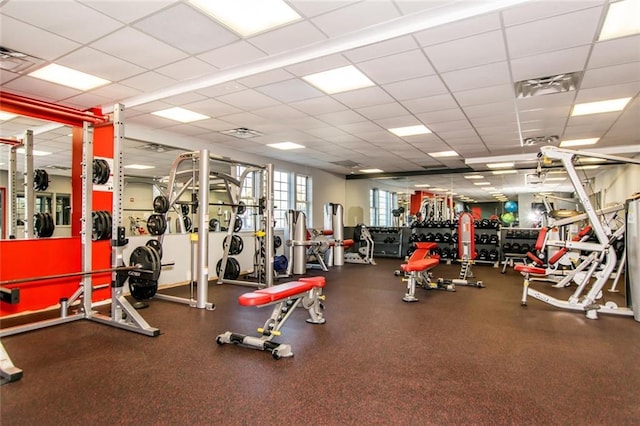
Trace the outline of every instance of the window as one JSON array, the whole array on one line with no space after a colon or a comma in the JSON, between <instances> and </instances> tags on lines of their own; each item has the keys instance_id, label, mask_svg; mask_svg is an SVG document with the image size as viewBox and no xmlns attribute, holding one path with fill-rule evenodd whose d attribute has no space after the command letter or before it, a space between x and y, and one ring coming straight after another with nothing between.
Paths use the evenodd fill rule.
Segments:
<instances>
[{"instance_id":1,"label":"window","mask_svg":"<svg viewBox=\"0 0 640 426\"><path fill-rule=\"evenodd\" d=\"M377 189L377 188L370 189L370 221L372 226L393 226L392 222L393 220L391 210L393 210L393 206L397 205L397 193Z\"/></svg>"},{"instance_id":2,"label":"window","mask_svg":"<svg viewBox=\"0 0 640 426\"><path fill-rule=\"evenodd\" d=\"M376 188L370 189L370 222L371 226L378 226L378 194L379 190Z\"/></svg>"},{"instance_id":3,"label":"window","mask_svg":"<svg viewBox=\"0 0 640 426\"><path fill-rule=\"evenodd\" d=\"M274 207L274 212L275 228L287 228L287 213L289 209L289 173L280 171L274 171L274 197L273 201Z\"/></svg>"},{"instance_id":4,"label":"window","mask_svg":"<svg viewBox=\"0 0 640 426\"><path fill-rule=\"evenodd\" d=\"M46 195L36 195L35 200L35 205L34 214L39 213L43 213L47 212L52 214L52 197L50 193ZM25 199L24 194L17 194L16 201L17 218L16 218L18 227L24 225L25 215Z\"/></svg>"},{"instance_id":5,"label":"window","mask_svg":"<svg viewBox=\"0 0 640 426\"><path fill-rule=\"evenodd\" d=\"M300 175L296 175L296 179L295 198L296 204L295 209L304 212L306 216L307 220L307 224L312 223L311 216L311 210L310 187L311 179L307 176Z\"/></svg>"},{"instance_id":6,"label":"window","mask_svg":"<svg viewBox=\"0 0 640 426\"><path fill-rule=\"evenodd\" d=\"M257 183L256 181L257 177L256 172L250 172L241 183L242 187L241 188L239 201L243 202L247 205L255 205L257 204L256 200L259 199L260 195L257 190ZM252 214L253 209L248 208L246 213L242 215L243 225L242 229L254 230L255 226L254 222L256 216ZM247 167L242 166L237 166L237 175L238 179L241 178L242 174Z\"/></svg>"},{"instance_id":7,"label":"window","mask_svg":"<svg viewBox=\"0 0 640 426\"><path fill-rule=\"evenodd\" d=\"M55 201L56 199L55 216L55 225L70 225L71 208L70 201L70 195L66 194L56 194Z\"/></svg>"}]
</instances>

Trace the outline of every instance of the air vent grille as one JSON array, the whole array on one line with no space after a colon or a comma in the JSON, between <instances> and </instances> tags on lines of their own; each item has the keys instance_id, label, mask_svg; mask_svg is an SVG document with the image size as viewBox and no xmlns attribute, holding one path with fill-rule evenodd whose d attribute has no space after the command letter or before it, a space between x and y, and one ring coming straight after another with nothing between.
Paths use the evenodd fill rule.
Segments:
<instances>
[{"instance_id":1,"label":"air vent grille","mask_svg":"<svg viewBox=\"0 0 640 426\"><path fill-rule=\"evenodd\" d=\"M264 135L261 132L242 127L240 128L233 129L222 131L220 133L238 138L244 139L251 138Z\"/></svg>"},{"instance_id":2,"label":"air vent grille","mask_svg":"<svg viewBox=\"0 0 640 426\"><path fill-rule=\"evenodd\" d=\"M515 83L515 90L517 98L525 98L535 96L559 93L575 90L579 81L581 74L580 72L572 72L549 76L548 76L523 80Z\"/></svg>"}]
</instances>

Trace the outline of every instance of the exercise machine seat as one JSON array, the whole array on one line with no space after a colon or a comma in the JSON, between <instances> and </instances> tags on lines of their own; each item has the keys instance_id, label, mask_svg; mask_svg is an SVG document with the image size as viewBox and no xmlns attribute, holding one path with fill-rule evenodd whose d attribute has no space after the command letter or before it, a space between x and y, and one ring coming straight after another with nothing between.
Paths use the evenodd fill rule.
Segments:
<instances>
[{"instance_id":1,"label":"exercise machine seat","mask_svg":"<svg viewBox=\"0 0 640 426\"><path fill-rule=\"evenodd\" d=\"M517 265L513 268L517 271L523 273L528 273L540 275L546 275L546 270L543 268L533 266L523 265Z\"/></svg>"},{"instance_id":2,"label":"exercise machine seat","mask_svg":"<svg viewBox=\"0 0 640 426\"><path fill-rule=\"evenodd\" d=\"M253 292L242 294L238 299L240 305L245 306L260 306L298 295L317 287L324 287L326 282L324 277L310 277L306 278L300 278L299 281L293 281L257 290Z\"/></svg>"},{"instance_id":3,"label":"exercise machine seat","mask_svg":"<svg viewBox=\"0 0 640 426\"><path fill-rule=\"evenodd\" d=\"M409 262L401 265L402 271L407 272L422 271L430 269L438 265L440 260L436 258L425 258L427 259L422 259Z\"/></svg>"}]
</instances>

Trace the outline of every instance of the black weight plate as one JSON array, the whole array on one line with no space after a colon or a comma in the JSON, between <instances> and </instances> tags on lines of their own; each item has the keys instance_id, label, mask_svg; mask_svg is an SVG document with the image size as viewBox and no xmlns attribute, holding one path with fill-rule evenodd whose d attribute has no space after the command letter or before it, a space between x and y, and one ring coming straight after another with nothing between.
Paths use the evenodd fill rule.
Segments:
<instances>
[{"instance_id":1,"label":"black weight plate","mask_svg":"<svg viewBox=\"0 0 640 426\"><path fill-rule=\"evenodd\" d=\"M108 221L103 212L104 211L96 211L98 227L97 228L97 239L100 240L104 240L107 234Z\"/></svg>"},{"instance_id":2,"label":"black weight plate","mask_svg":"<svg viewBox=\"0 0 640 426\"><path fill-rule=\"evenodd\" d=\"M276 235L275 237L274 235L274 248L276 249L282 246L282 241L281 237Z\"/></svg>"},{"instance_id":3,"label":"black weight plate","mask_svg":"<svg viewBox=\"0 0 640 426\"><path fill-rule=\"evenodd\" d=\"M37 237L41 236L43 232L44 223L44 219L42 215L42 213L36 213L34 216L33 226L34 231L34 235Z\"/></svg>"},{"instance_id":4,"label":"black weight plate","mask_svg":"<svg viewBox=\"0 0 640 426\"><path fill-rule=\"evenodd\" d=\"M236 216L234 226L233 228L234 232L240 232L242 228L243 224L242 218Z\"/></svg>"},{"instance_id":5,"label":"black weight plate","mask_svg":"<svg viewBox=\"0 0 640 426\"><path fill-rule=\"evenodd\" d=\"M100 225L99 220L99 215L97 211L93 211L91 214L91 237L92 241L96 241L100 239L99 230Z\"/></svg>"},{"instance_id":6,"label":"black weight plate","mask_svg":"<svg viewBox=\"0 0 640 426\"><path fill-rule=\"evenodd\" d=\"M112 234L113 221L111 213L108 211L104 211L105 214L107 218L108 227L107 238L109 239L111 238L113 233Z\"/></svg>"},{"instance_id":7,"label":"black weight plate","mask_svg":"<svg viewBox=\"0 0 640 426\"><path fill-rule=\"evenodd\" d=\"M188 216L183 216L183 220L185 228L187 232L191 232L192 230L192 222L190 217Z\"/></svg>"},{"instance_id":8,"label":"black weight plate","mask_svg":"<svg viewBox=\"0 0 640 426\"><path fill-rule=\"evenodd\" d=\"M159 255L160 259L162 259L163 252L161 243L157 240L156 239L152 239L148 241L145 245L155 250Z\"/></svg>"},{"instance_id":9,"label":"black weight plate","mask_svg":"<svg viewBox=\"0 0 640 426\"><path fill-rule=\"evenodd\" d=\"M240 266L238 261L234 258L229 257L228 256L224 274L224 279L238 279L240 272ZM222 265L222 258L217 263L216 268L216 272L219 278L221 273Z\"/></svg>"},{"instance_id":10,"label":"black weight plate","mask_svg":"<svg viewBox=\"0 0 640 426\"><path fill-rule=\"evenodd\" d=\"M187 204L181 204L181 212L183 216L187 216L189 213L189 205Z\"/></svg>"},{"instance_id":11,"label":"black weight plate","mask_svg":"<svg viewBox=\"0 0 640 426\"><path fill-rule=\"evenodd\" d=\"M146 247L151 253L153 258L152 279L157 282L158 279L161 271L161 261L159 252L154 249L154 248L147 246Z\"/></svg>"},{"instance_id":12,"label":"black weight plate","mask_svg":"<svg viewBox=\"0 0 640 426\"><path fill-rule=\"evenodd\" d=\"M239 201L238 205L237 206L237 214L240 215L244 214L246 210L246 205L243 201Z\"/></svg>"},{"instance_id":13,"label":"black weight plate","mask_svg":"<svg viewBox=\"0 0 640 426\"><path fill-rule=\"evenodd\" d=\"M243 241L241 237L237 235L232 235L231 238L229 245L229 249L228 253L231 255L237 255L241 253L243 249ZM227 242L229 237L227 236L226 236L223 242L223 249Z\"/></svg>"},{"instance_id":14,"label":"black weight plate","mask_svg":"<svg viewBox=\"0 0 640 426\"><path fill-rule=\"evenodd\" d=\"M218 225L218 220L214 218L213 218L209 220L209 231L215 231Z\"/></svg>"},{"instance_id":15,"label":"black weight plate","mask_svg":"<svg viewBox=\"0 0 640 426\"><path fill-rule=\"evenodd\" d=\"M163 195L159 195L154 198L153 203L153 208L155 213L159 213L162 214L166 213L169 209L169 203L168 199L164 196Z\"/></svg>"},{"instance_id":16,"label":"black weight plate","mask_svg":"<svg viewBox=\"0 0 640 426\"><path fill-rule=\"evenodd\" d=\"M157 214L152 214L147 220L147 228L148 232L152 235L162 235L166 231L167 223L165 217L161 215Z\"/></svg>"},{"instance_id":17,"label":"black weight plate","mask_svg":"<svg viewBox=\"0 0 640 426\"><path fill-rule=\"evenodd\" d=\"M92 182L95 184L101 184L102 177L103 173L102 168L102 164L100 160L94 158L93 163L93 171Z\"/></svg>"},{"instance_id":18,"label":"black weight plate","mask_svg":"<svg viewBox=\"0 0 640 426\"><path fill-rule=\"evenodd\" d=\"M108 162L105 160L101 160L103 164L103 168L102 183L107 183L108 179L109 181L110 172L110 168Z\"/></svg>"}]
</instances>

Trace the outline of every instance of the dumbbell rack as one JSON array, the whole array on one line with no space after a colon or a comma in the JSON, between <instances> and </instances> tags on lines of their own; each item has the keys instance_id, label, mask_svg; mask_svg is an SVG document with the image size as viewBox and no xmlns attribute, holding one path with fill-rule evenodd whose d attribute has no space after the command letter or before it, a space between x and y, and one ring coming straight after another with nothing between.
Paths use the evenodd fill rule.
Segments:
<instances>
[{"instance_id":1,"label":"dumbbell rack","mask_svg":"<svg viewBox=\"0 0 640 426\"><path fill-rule=\"evenodd\" d=\"M506 266L513 266L514 260L520 260L525 261L527 252L533 250L540 230L539 228L522 228L506 227L501 229L500 234L502 244L501 257L501 262L504 266L503 271L506 271Z\"/></svg>"},{"instance_id":2,"label":"dumbbell rack","mask_svg":"<svg viewBox=\"0 0 640 426\"><path fill-rule=\"evenodd\" d=\"M408 245L409 236L411 231L409 228L397 227L369 227L368 229L374 242L374 255L384 257L401 258L405 256Z\"/></svg>"},{"instance_id":3,"label":"dumbbell rack","mask_svg":"<svg viewBox=\"0 0 640 426\"><path fill-rule=\"evenodd\" d=\"M475 245L476 251L479 253L475 260L475 263L486 264L490 264L497 268L500 264L501 256L501 234L499 224L491 223L487 219L480 221L476 221L475 226L475 237L476 235ZM486 252L487 259L480 259L484 257L483 252Z\"/></svg>"}]
</instances>

